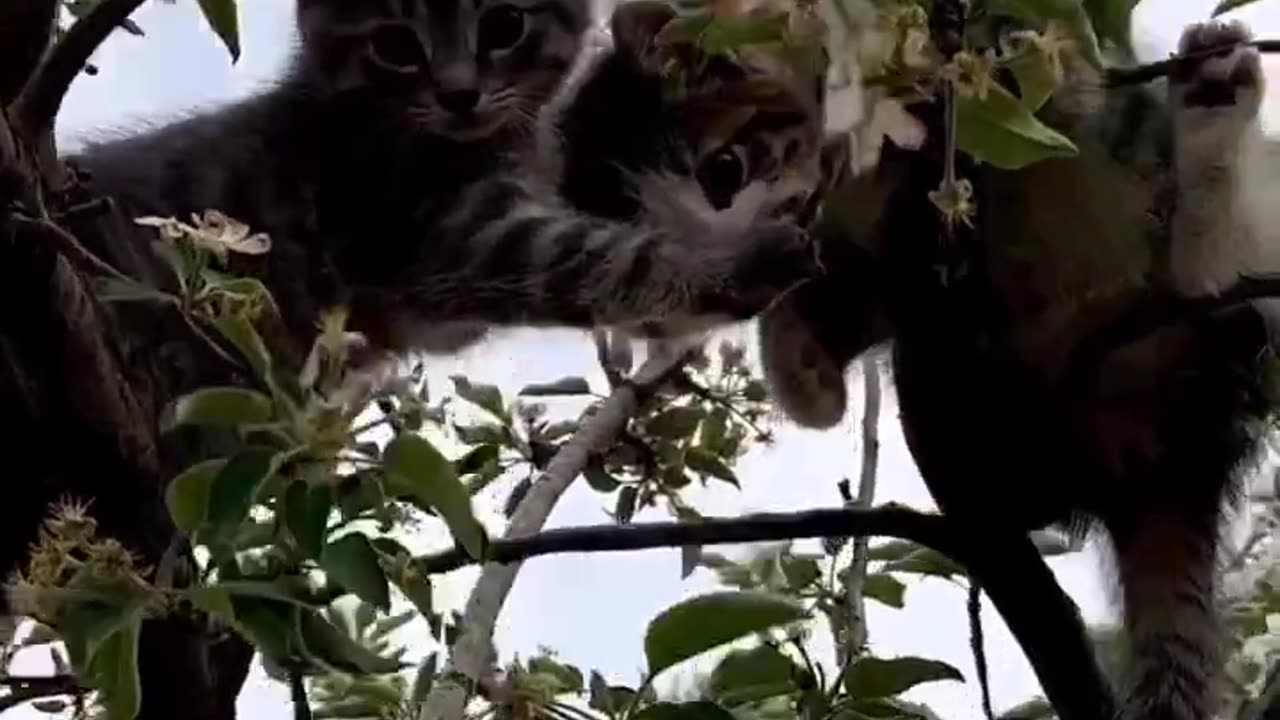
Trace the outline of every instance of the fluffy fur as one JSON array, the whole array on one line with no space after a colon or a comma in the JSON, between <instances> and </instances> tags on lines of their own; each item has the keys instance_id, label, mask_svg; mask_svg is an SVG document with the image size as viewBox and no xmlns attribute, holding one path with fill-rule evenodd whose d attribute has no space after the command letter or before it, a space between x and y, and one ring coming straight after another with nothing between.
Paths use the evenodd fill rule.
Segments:
<instances>
[{"instance_id":1,"label":"fluffy fur","mask_svg":"<svg viewBox=\"0 0 1280 720\"><path fill-rule=\"evenodd\" d=\"M821 68L811 70L784 62L765 52L744 49L734 59L721 55L707 57L688 48L669 48L655 42L660 32L676 15L666 3L640 0L622 4L612 19L613 47L598 54L572 88L562 110L551 113L559 180L556 192L577 209L600 217L643 222L677 230L683 236L701 238L706 252L737 244L754 227L772 219L807 224L812 218L829 181L823 158L837 155L845 146L824 144L823 113L825 88ZM695 334L710 327L704 318L693 318L694 323L681 325L642 323L628 329L648 337ZM674 83L662 73L664 64L673 59L681 69Z\"/></svg>"},{"instance_id":2,"label":"fluffy fur","mask_svg":"<svg viewBox=\"0 0 1280 720\"><path fill-rule=\"evenodd\" d=\"M1280 271L1280 210L1262 200L1265 163L1275 159L1262 143L1258 112L1264 87L1259 58L1242 25L1209 23L1190 27L1179 42L1183 53L1231 45L1213 56L1185 63L1154 93L1147 87L1105 90L1097 73L1077 57L1067 63L1067 83L1041 116L1076 142L1081 153L1010 172L979 166L963 170L977 187L978 229L966 275L945 284L925 258L936 258L937 214L925 198L941 171L913 154L889 147L876 174L855 180L828 204L853 237L822 239L845 258L833 276L864 280L852 293L828 276L801 287L765 313L760 338L769 378L784 410L803 424L821 428L839 421L845 406L843 370L868 344L893 337L895 376L906 438L929 489L944 511L985 531L1022 531L1054 523L1102 527L1113 542L1131 660L1123 684L1122 720L1207 720L1217 709L1223 643L1215 603L1220 517L1255 449L1257 427L1274 405L1262 377L1270 356L1263 303L1234 308L1143 337L1107 357L1095 382L1081 384L1063 373L1080 341L1142 300L1217 292L1243 275Z\"/></svg>"},{"instance_id":3,"label":"fluffy fur","mask_svg":"<svg viewBox=\"0 0 1280 720\"><path fill-rule=\"evenodd\" d=\"M611 221L574 211L559 201L529 161L538 111L559 87L580 49L588 18L586 0L457 0L429 4L421 0L298 0L301 48L291 68L272 91L147 133L92 146L72 160L90 173L93 190L114 197L127 213L179 216L215 207L271 236L274 249L248 270L262 275L284 309L292 335L306 342L319 309L343 301L352 307L351 323L380 350L451 352L477 341L494 325L551 325L581 327L608 325L697 326L755 315L780 293L816 271L811 245L792 222L762 222L725 231L723 241L710 244L678 227ZM99 249L117 261L138 253L135 247ZM145 259L128 270L154 275Z\"/></svg>"}]
</instances>

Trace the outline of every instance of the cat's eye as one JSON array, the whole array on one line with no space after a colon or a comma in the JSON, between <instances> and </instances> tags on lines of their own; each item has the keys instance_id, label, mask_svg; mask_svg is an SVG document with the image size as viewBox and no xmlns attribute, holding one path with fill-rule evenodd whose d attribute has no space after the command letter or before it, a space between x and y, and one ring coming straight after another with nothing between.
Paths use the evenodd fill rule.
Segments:
<instances>
[{"instance_id":1,"label":"cat's eye","mask_svg":"<svg viewBox=\"0 0 1280 720\"><path fill-rule=\"evenodd\" d=\"M398 23L386 23L375 28L369 38L371 56L376 63L385 69L400 73L411 73L419 71L427 62L425 51L421 41L414 29L406 25Z\"/></svg>"},{"instance_id":2,"label":"cat's eye","mask_svg":"<svg viewBox=\"0 0 1280 720\"><path fill-rule=\"evenodd\" d=\"M508 49L516 45L524 37L526 30L526 15L521 9L511 5L499 5L485 11L479 20L478 35L479 46L487 51L498 51Z\"/></svg>"},{"instance_id":3,"label":"cat's eye","mask_svg":"<svg viewBox=\"0 0 1280 720\"><path fill-rule=\"evenodd\" d=\"M730 206L735 195L746 183L747 169L742 150L735 146L720 149L705 159L696 170L695 175L709 201L716 210L722 210Z\"/></svg>"}]
</instances>

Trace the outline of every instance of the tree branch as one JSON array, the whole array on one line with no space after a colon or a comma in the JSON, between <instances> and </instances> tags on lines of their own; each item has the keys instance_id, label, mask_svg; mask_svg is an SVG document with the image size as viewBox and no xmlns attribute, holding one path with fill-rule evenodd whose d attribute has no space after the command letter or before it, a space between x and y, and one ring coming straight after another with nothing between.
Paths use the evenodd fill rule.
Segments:
<instances>
[{"instance_id":1,"label":"tree branch","mask_svg":"<svg viewBox=\"0 0 1280 720\"><path fill-rule=\"evenodd\" d=\"M89 691L78 683L75 677L70 675L36 676L25 676L7 675L0 678L0 686L6 686L10 689L8 694L0 697L0 714L23 703L43 698L64 695L74 695Z\"/></svg>"},{"instance_id":2,"label":"tree branch","mask_svg":"<svg viewBox=\"0 0 1280 720\"><path fill-rule=\"evenodd\" d=\"M1220 47L1209 48L1182 55L1175 55L1163 60L1127 68L1109 68L1106 73L1106 84L1110 87L1115 87L1145 83L1167 75L1180 64L1190 60L1202 59L1231 48L1233 44ZM1254 47L1263 53L1280 52L1280 40L1258 40L1246 44Z\"/></svg>"},{"instance_id":3,"label":"tree branch","mask_svg":"<svg viewBox=\"0 0 1280 720\"><path fill-rule=\"evenodd\" d=\"M53 29L62 0L8 0L0 5L0 46L3 50L3 60L0 64L0 108L5 107L17 96L42 58L53 35Z\"/></svg>"},{"instance_id":4,"label":"tree branch","mask_svg":"<svg viewBox=\"0 0 1280 720\"><path fill-rule=\"evenodd\" d=\"M629 551L668 547L742 543L856 535L893 537L913 541L960 561L966 548L954 538L945 518L896 505L887 505L877 508L841 508L819 509L790 513L761 513L725 518L707 517L697 522L664 522L592 525L550 530L524 537L496 540L489 545L487 561L494 564L517 563L533 557L563 553ZM414 559L414 570L428 574L456 570L473 562L463 551L455 549Z\"/></svg>"},{"instance_id":5,"label":"tree branch","mask_svg":"<svg viewBox=\"0 0 1280 720\"><path fill-rule=\"evenodd\" d=\"M420 720L461 720L469 694L468 688L452 677L458 674L484 686L490 678L496 654L492 646L492 635L499 615L519 570L521 557L505 557L500 550L523 542L542 528L556 503L585 467L591 454L605 448L622 432L644 397L683 365L688 358L688 351L670 355L658 354L645 362L630 379L618 383L614 391L551 460L541 478L533 484L512 515L503 540L494 543L486 564L464 608L461 634L452 647L450 659L439 682L434 685L420 712Z\"/></svg>"},{"instance_id":6,"label":"tree branch","mask_svg":"<svg viewBox=\"0 0 1280 720\"><path fill-rule=\"evenodd\" d=\"M869 509L874 503L879 452L878 426L881 409L881 390L879 365L875 354L868 354L861 360L864 382L865 406L862 423L862 462L857 496L854 500L854 508ZM866 644L868 634L865 607L864 591L868 562L869 536L861 535L854 538L852 556L845 580L847 617L844 638L840 651L842 667L853 660Z\"/></svg>"},{"instance_id":7,"label":"tree branch","mask_svg":"<svg viewBox=\"0 0 1280 720\"><path fill-rule=\"evenodd\" d=\"M64 98L72 83L99 45L142 4L145 0L102 0L92 11L72 25L60 42L56 44L27 82L13 104L12 113L16 123L33 137L50 130Z\"/></svg>"}]
</instances>

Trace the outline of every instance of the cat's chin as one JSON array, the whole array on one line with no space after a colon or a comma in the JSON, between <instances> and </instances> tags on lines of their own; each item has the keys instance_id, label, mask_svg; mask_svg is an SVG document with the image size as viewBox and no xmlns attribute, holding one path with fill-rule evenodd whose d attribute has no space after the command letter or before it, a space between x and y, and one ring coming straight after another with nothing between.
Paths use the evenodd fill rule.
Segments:
<instances>
[{"instance_id":1,"label":"cat's chin","mask_svg":"<svg viewBox=\"0 0 1280 720\"><path fill-rule=\"evenodd\" d=\"M443 122L433 123L427 130L432 133L455 142L474 142L486 140L506 129L512 124L513 120L508 113L482 113L463 120L447 120Z\"/></svg>"}]
</instances>

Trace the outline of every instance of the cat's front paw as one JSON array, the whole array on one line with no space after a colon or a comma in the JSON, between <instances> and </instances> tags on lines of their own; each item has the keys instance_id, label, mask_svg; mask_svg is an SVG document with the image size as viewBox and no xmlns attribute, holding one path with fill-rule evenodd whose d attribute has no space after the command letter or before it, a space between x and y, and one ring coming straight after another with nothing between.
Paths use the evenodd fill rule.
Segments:
<instances>
[{"instance_id":1,"label":"cat's front paw","mask_svg":"<svg viewBox=\"0 0 1280 720\"><path fill-rule=\"evenodd\" d=\"M1169 76L1169 93L1179 133L1191 133L1191 137L1179 137L1182 142L1209 143L1232 140L1246 127L1257 120L1265 85L1259 51L1250 45L1252 34L1245 25L1237 21L1194 23L1183 32L1178 47L1178 54L1195 56L1176 63Z\"/></svg>"}]
</instances>

